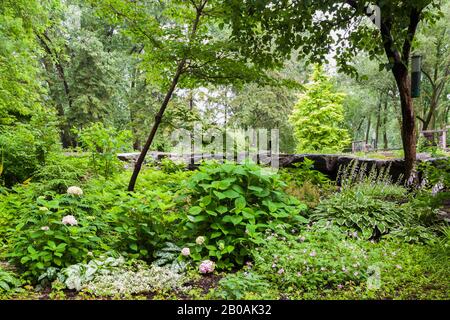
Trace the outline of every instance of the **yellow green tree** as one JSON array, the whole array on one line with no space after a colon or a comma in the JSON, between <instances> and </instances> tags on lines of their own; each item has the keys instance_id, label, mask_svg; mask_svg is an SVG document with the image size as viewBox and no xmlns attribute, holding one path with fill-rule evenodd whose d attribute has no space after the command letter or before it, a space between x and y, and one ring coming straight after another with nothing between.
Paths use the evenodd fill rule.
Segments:
<instances>
[{"instance_id":1,"label":"yellow green tree","mask_svg":"<svg viewBox=\"0 0 450 320\"><path fill-rule=\"evenodd\" d=\"M289 119L294 129L294 135L297 141L297 152L301 153L310 152L340 152L351 142L349 132L343 128L344 114L343 102L345 97L345 93L336 92L331 81L324 73L322 67L315 67L309 83L305 87L305 89L294 108L293 112Z\"/></svg>"}]
</instances>

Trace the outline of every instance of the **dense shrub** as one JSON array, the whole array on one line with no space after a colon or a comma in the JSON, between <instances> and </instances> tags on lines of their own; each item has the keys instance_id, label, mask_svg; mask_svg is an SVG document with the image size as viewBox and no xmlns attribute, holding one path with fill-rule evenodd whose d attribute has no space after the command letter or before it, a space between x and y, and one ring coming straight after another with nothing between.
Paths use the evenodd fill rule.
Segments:
<instances>
[{"instance_id":1,"label":"dense shrub","mask_svg":"<svg viewBox=\"0 0 450 320\"><path fill-rule=\"evenodd\" d=\"M58 193L63 193L69 186L80 185L88 177L91 170L89 166L88 159L84 156L67 156L59 152L56 152L49 154L45 165L39 168L36 173L33 180L39 183L39 190L47 190L54 191Z\"/></svg>"},{"instance_id":2,"label":"dense shrub","mask_svg":"<svg viewBox=\"0 0 450 320\"><path fill-rule=\"evenodd\" d=\"M256 244L261 243L261 232L278 224L297 224L306 220L300 214L307 207L294 198L287 196L282 190L283 184L278 175L268 174L255 164L247 163L242 165L209 163L201 166L188 182L188 190L190 207L183 220L184 236L191 251L191 256L195 261L206 260L212 258L217 260L217 268L229 268L235 265L242 265L250 253L250 249ZM200 244L195 242L198 236L204 237L205 241Z\"/></svg>"},{"instance_id":3,"label":"dense shrub","mask_svg":"<svg viewBox=\"0 0 450 320\"><path fill-rule=\"evenodd\" d=\"M106 127L101 123L95 123L90 126L78 132L81 143L84 149L90 153L91 166L95 174L101 175L107 178L111 177L115 173L120 169L121 164L117 157L117 153L128 151L131 147L129 142L131 138L131 132L126 130L119 132L114 127Z\"/></svg>"},{"instance_id":4,"label":"dense shrub","mask_svg":"<svg viewBox=\"0 0 450 320\"><path fill-rule=\"evenodd\" d=\"M108 224L104 221L93 211L89 202L85 199L76 195L59 195L49 192L42 196L21 206L18 212L19 217L15 228L9 239L9 256L15 264L23 271L24 276L36 278L42 274L49 267L61 268L87 259L89 252L108 250L108 239L100 235L108 232Z\"/></svg>"}]
</instances>

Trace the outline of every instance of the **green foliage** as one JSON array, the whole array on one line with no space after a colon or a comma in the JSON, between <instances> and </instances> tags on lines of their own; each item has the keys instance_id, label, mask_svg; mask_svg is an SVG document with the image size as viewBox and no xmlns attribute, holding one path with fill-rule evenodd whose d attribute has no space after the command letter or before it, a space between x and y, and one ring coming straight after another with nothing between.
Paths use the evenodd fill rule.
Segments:
<instances>
[{"instance_id":1,"label":"green foliage","mask_svg":"<svg viewBox=\"0 0 450 320\"><path fill-rule=\"evenodd\" d=\"M30 178L36 173L40 166L44 165L49 152L52 150L57 142L57 136L54 127L49 123L47 127L39 125L36 121L32 121L30 125L18 125L7 130L0 129L0 149L3 165L3 171L0 177L8 187L16 183L21 183ZM50 116L47 120L51 122Z\"/></svg>"},{"instance_id":2,"label":"green foliage","mask_svg":"<svg viewBox=\"0 0 450 320\"><path fill-rule=\"evenodd\" d=\"M279 298L279 293L273 289L273 285L263 277L251 271L241 271L235 274L230 274L219 281L218 288L211 294L215 298L229 300L275 300Z\"/></svg>"},{"instance_id":3,"label":"green foliage","mask_svg":"<svg viewBox=\"0 0 450 320\"><path fill-rule=\"evenodd\" d=\"M117 157L117 153L125 151L129 148L131 136L130 131L123 131L119 132L111 127L106 127L101 123L94 123L89 127L84 129L79 132L79 137L84 148L91 153L91 164L95 173L103 176L107 178L111 177L116 172L117 172L120 166L120 162Z\"/></svg>"},{"instance_id":4,"label":"green foliage","mask_svg":"<svg viewBox=\"0 0 450 320\"><path fill-rule=\"evenodd\" d=\"M210 163L200 166L199 171L192 176L188 183L189 202L191 205L187 214L183 217L184 237L191 248L191 256L195 261L206 260L210 258L217 259L217 268L229 268L235 265L243 265L245 258L249 256L249 250L256 244L261 243L261 232L273 225L282 224L295 224L306 221L300 214L306 207L297 200L288 196L281 190L283 184L277 175L271 174L255 164L247 163L242 165ZM192 242L200 235L206 238L205 243L200 245Z\"/></svg>"},{"instance_id":5,"label":"green foliage","mask_svg":"<svg viewBox=\"0 0 450 320\"><path fill-rule=\"evenodd\" d=\"M159 166L162 171L167 174L176 173L184 170L186 166L184 163L177 163L173 161L169 158L163 158L161 161Z\"/></svg>"},{"instance_id":6,"label":"green foliage","mask_svg":"<svg viewBox=\"0 0 450 320\"><path fill-rule=\"evenodd\" d=\"M11 272L4 270L3 270L0 265L0 294L7 293L21 286L21 281Z\"/></svg>"},{"instance_id":7,"label":"green foliage","mask_svg":"<svg viewBox=\"0 0 450 320\"><path fill-rule=\"evenodd\" d=\"M300 96L299 100L295 106L293 113L290 118L294 131L294 135L297 140L297 152L301 153L308 152L341 152L350 142L350 137L346 129L342 129L340 125L344 119L343 102L344 94L334 92L332 82L325 76L321 67L316 67L311 78L311 83L307 85L304 94Z\"/></svg>"},{"instance_id":8,"label":"green foliage","mask_svg":"<svg viewBox=\"0 0 450 320\"><path fill-rule=\"evenodd\" d=\"M302 186L306 181L321 187L325 187L330 184L330 179L324 174L319 171L314 169L314 161L305 157L302 162L295 163L294 166L296 168L288 169L284 169L282 172L282 176L283 180L287 183L294 182L298 186Z\"/></svg>"},{"instance_id":9,"label":"green foliage","mask_svg":"<svg viewBox=\"0 0 450 320\"><path fill-rule=\"evenodd\" d=\"M125 263L125 259L121 257L116 258L112 257L103 256L98 259L93 259L86 263L80 263L68 266L60 271L56 276L57 280L64 284L67 289L80 291L84 285L93 280L96 276L110 273L117 267L121 266ZM41 280L45 277L51 279L51 275L48 268L46 274L40 276L39 280Z\"/></svg>"},{"instance_id":10,"label":"green foliage","mask_svg":"<svg viewBox=\"0 0 450 320\"><path fill-rule=\"evenodd\" d=\"M344 192L338 193L322 201L315 209L311 217L314 221L323 220L330 220L346 229L358 232L364 239L376 239L394 229L402 226L405 220L406 212L402 207L394 203L372 197L355 188Z\"/></svg>"},{"instance_id":11,"label":"green foliage","mask_svg":"<svg viewBox=\"0 0 450 320\"><path fill-rule=\"evenodd\" d=\"M330 179L319 171L314 170L314 161L304 157L304 161L293 164L295 168L282 169L281 176L283 180L287 185L285 190L288 194L293 196L303 202L311 208L317 206L322 195L327 193L331 189L332 185Z\"/></svg>"},{"instance_id":12,"label":"green foliage","mask_svg":"<svg viewBox=\"0 0 450 320\"><path fill-rule=\"evenodd\" d=\"M95 252L99 250L109 250L107 238L101 238L101 232L107 230L107 224L103 221L97 219L90 208L90 204L81 197L69 195L58 195L51 193L46 193L46 195L24 204L20 208L16 226L9 240L9 251L8 255L14 263L24 271L23 275L34 280L50 267L62 268L86 259L88 252ZM63 223L63 217L72 216L76 219L76 225L67 224Z\"/></svg>"},{"instance_id":13,"label":"green foliage","mask_svg":"<svg viewBox=\"0 0 450 320\"><path fill-rule=\"evenodd\" d=\"M434 164L427 162L422 162L419 167L428 183L427 183L429 187L434 187L439 184L441 184L441 189L445 189L450 190L450 158L446 158L448 159L439 160Z\"/></svg>"},{"instance_id":14,"label":"green foliage","mask_svg":"<svg viewBox=\"0 0 450 320\"><path fill-rule=\"evenodd\" d=\"M367 279L368 275L368 264L366 251L353 240L347 240L343 234L336 227L319 226L295 235L280 235L276 233L270 234L266 237L264 246L253 251L254 265L253 271L261 275L287 293L298 290L303 291L313 291L328 288L336 289L338 285L344 285L348 283L358 284Z\"/></svg>"},{"instance_id":15,"label":"green foliage","mask_svg":"<svg viewBox=\"0 0 450 320\"><path fill-rule=\"evenodd\" d=\"M89 159L84 156L73 156L65 155L59 152L54 152L49 155L44 166L40 167L34 176L36 181L39 181L39 189L47 191L54 191L58 193L62 193L66 191L68 187L75 185L79 185L86 179L89 174L90 169L89 166Z\"/></svg>"}]
</instances>

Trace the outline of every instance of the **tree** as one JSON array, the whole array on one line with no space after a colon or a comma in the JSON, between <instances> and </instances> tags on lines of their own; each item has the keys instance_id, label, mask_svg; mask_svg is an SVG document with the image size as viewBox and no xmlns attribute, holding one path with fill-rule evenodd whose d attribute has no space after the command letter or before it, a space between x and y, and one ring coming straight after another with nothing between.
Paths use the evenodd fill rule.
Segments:
<instances>
[{"instance_id":1,"label":"tree","mask_svg":"<svg viewBox=\"0 0 450 320\"><path fill-rule=\"evenodd\" d=\"M245 57L240 54L238 46L225 35L226 31L218 33L217 31L224 27L224 9L222 1L212 0L199 0L183 1L179 0L139 2L122 0L91 0L100 14L111 20L113 24L120 25L124 32L132 37L135 41L144 45L143 67L146 72L148 80L154 83L158 83L165 94L159 110L156 114L154 124L135 166L128 188L132 192L146 155L152 143L167 107L177 87L193 88L210 83L219 84L226 84L266 78L263 73L258 69L251 66Z\"/></svg>"},{"instance_id":2,"label":"tree","mask_svg":"<svg viewBox=\"0 0 450 320\"><path fill-rule=\"evenodd\" d=\"M450 43L450 1L443 8L444 18L436 23L425 25L419 33L417 38L418 48L423 57L423 61L422 72L424 77L421 104L422 110L419 109L417 118L421 121L422 126L422 130L436 129L445 128L447 121L445 117L445 105L443 102L447 99L446 94L450 80L450 48L448 44Z\"/></svg>"},{"instance_id":3,"label":"tree","mask_svg":"<svg viewBox=\"0 0 450 320\"><path fill-rule=\"evenodd\" d=\"M438 19L437 9L441 2L437 0L416 0L412 1L388 0L373 1L379 9L378 17L372 21L378 23L377 29L365 21L375 13L365 1L353 0L333 1L329 0L319 1L284 1L264 0L252 1L228 0L231 16L230 22L233 26L234 38L248 45L242 47L246 55L254 55L256 60L265 59L275 61L290 55L293 50L298 50L313 62L324 62L330 52L334 51L338 66L341 71L356 74L351 65L352 60L362 50L366 51L372 59L379 58L383 53L387 62L382 65L391 71L395 78L401 103L402 125L402 140L405 157L405 173L407 177L413 172L416 159L416 139L415 116L411 94L410 78L408 72L409 61L416 32L420 22Z\"/></svg>"},{"instance_id":4,"label":"tree","mask_svg":"<svg viewBox=\"0 0 450 320\"><path fill-rule=\"evenodd\" d=\"M345 94L333 91L333 85L330 80L323 72L322 67L316 67L311 77L311 82L307 84L304 94L301 95L290 118L290 121L294 129L294 134L297 140L297 152L303 153L308 152L316 152L320 151L337 152L341 151L351 142L350 137L346 129L342 129L340 125L344 120L344 115L343 102Z\"/></svg>"}]
</instances>

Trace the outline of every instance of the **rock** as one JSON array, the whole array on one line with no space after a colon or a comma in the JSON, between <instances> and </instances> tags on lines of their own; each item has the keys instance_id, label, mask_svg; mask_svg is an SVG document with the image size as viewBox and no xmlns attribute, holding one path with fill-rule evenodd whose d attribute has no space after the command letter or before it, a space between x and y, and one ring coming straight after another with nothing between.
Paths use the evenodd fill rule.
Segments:
<instances>
[{"instance_id":1,"label":"rock","mask_svg":"<svg viewBox=\"0 0 450 320\"><path fill-rule=\"evenodd\" d=\"M368 173L374 165L379 170L384 167L390 167L389 173L394 181L404 178L404 161L400 159L376 159L360 158L349 155L323 154L279 154L279 168L295 167L294 164L302 162L307 158L314 161L314 169L319 171L328 176L334 180L336 179L340 168L350 165L352 161L357 160L359 166L366 165ZM146 158L158 162L165 158L169 158L175 161L180 161L185 163L190 170L196 169L202 160L223 160L224 154L196 154L192 157L189 155L182 155L174 153L154 152L149 152ZM271 157L266 151L258 154L250 154L252 160L260 164L271 164ZM124 153L116 155L122 161L133 163L138 159L140 153ZM430 158L425 154L419 154L418 162L428 162L437 165L436 163L444 158ZM237 162L240 163L250 156L248 153L242 152L237 155Z\"/></svg>"}]
</instances>

